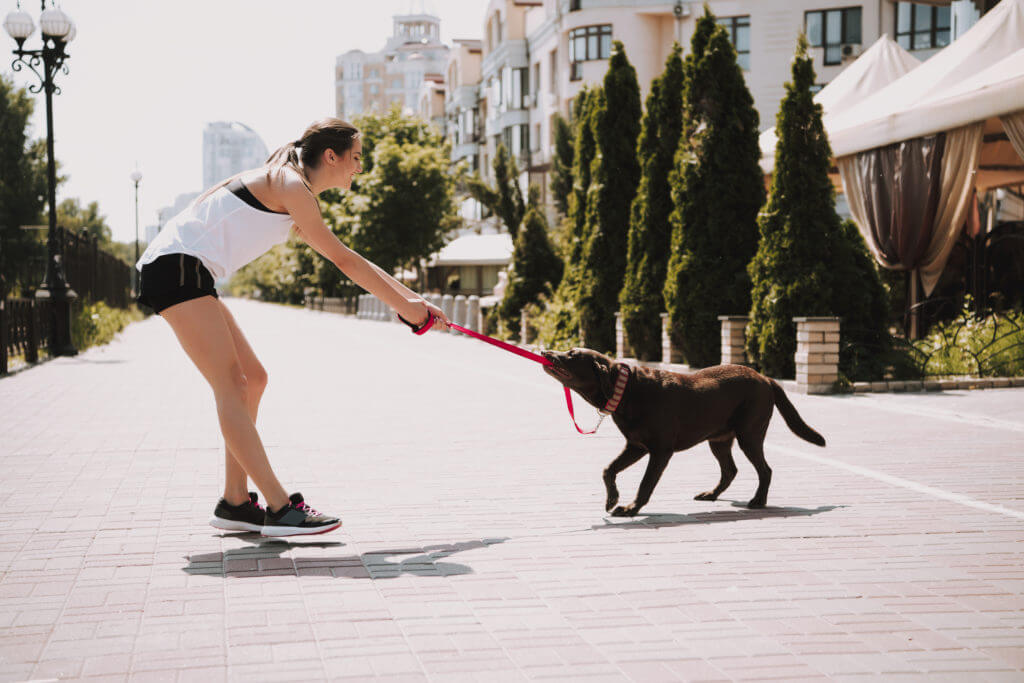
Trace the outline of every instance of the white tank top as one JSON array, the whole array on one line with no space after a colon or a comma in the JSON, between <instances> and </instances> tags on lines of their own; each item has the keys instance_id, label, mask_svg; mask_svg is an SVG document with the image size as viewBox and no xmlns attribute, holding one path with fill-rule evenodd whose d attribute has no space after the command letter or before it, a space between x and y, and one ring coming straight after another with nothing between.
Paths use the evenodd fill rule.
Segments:
<instances>
[{"instance_id":1,"label":"white tank top","mask_svg":"<svg viewBox=\"0 0 1024 683\"><path fill-rule=\"evenodd\" d=\"M294 222L288 213L271 212L256 199L238 180L218 189L202 201L193 204L170 220L148 246L136 265L138 270L163 255L181 253L197 257L216 279L223 278L260 256L274 246L285 241Z\"/></svg>"}]
</instances>

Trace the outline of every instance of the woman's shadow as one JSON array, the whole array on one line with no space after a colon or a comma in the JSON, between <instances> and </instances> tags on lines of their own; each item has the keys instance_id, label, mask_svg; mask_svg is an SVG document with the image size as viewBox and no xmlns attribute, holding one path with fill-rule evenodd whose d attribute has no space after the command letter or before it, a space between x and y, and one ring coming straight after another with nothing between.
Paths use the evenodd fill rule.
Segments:
<instances>
[{"instance_id":1,"label":"woman's shadow","mask_svg":"<svg viewBox=\"0 0 1024 683\"><path fill-rule=\"evenodd\" d=\"M815 508L785 507L768 507L751 510L742 501L730 501L734 509L718 510L688 514L662 514L656 513L642 514L628 522L611 522L606 519L603 525L592 525L591 529L662 528L694 524L707 524L769 518L792 517L807 517L830 511L844 506L828 505Z\"/></svg>"},{"instance_id":2,"label":"woman's shadow","mask_svg":"<svg viewBox=\"0 0 1024 683\"><path fill-rule=\"evenodd\" d=\"M436 577L470 574L474 571L467 565L440 561L456 553L506 542L507 538L493 538L404 549L374 551L356 555L321 556L305 557L291 555L290 551L306 548L333 548L345 545L340 542L315 541L301 542L276 539L267 541L255 533L224 534L224 537L237 538L254 545L220 552L185 556L188 564L181 570L188 574L222 576L226 578L249 578L281 575L304 576L329 576L337 578L368 579L396 578L404 574ZM390 559L408 555L401 559Z\"/></svg>"}]
</instances>

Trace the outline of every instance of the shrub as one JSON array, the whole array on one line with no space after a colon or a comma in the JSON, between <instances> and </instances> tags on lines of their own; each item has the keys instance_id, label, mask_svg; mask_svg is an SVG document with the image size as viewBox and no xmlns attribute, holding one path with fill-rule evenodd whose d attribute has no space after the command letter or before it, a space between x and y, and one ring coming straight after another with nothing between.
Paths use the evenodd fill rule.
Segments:
<instances>
[{"instance_id":1,"label":"shrub","mask_svg":"<svg viewBox=\"0 0 1024 683\"><path fill-rule=\"evenodd\" d=\"M578 307L585 345L599 351L615 351L615 319L625 268L630 209L635 196L640 174L636 148L640 127L641 110L640 95L635 70L628 60L621 42L614 40L609 67L604 79L602 94L593 106L591 114L595 151L591 167L590 187L587 194L585 238L583 250Z\"/></svg>"},{"instance_id":2,"label":"shrub","mask_svg":"<svg viewBox=\"0 0 1024 683\"><path fill-rule=\"evenodd\" d=\"M652 82L638 144L638 155L642 169L639 187L631 208L625 279L619 299L623 322L629 344L638 359L646 361L660 360L662 351L660 314L664 309L663 291L666 275L671 237L669 218L673 207L669 178L682 127L682 111L683 71L679 45L675 44L666 64L663 74Z\"/></svg>"},{"instance_id":3,"label":"shrub","mask_svg":"<svg viewBox=\"0 0 1024 683\"><path fill-rule=\"evenodd\" d=\"M145 316L135 305L128 309L112 308L103 302L95 302L84 300L73 304L71 334L73 344L77 350L82 351L89 347L106 344L113 340L114 336L129 324L143 319Z\"/></svg>"},{"instance_id":4,"label":"shrub","mask_svg":"<svg viewBox=\"0 0 1024 683\"><path fill-rule=\"evenodd\" d=\"M701 367L717 364L720 359L720 315L741 313L750 309L750 279L746 269L757 248L757 216L765 196L763 174L759 165L758 116L728 35L708 10L698 21L691 48L685 61L684 122L671 180L675 208L671 216L671 251L664 291L672 341L690 364Z\"/></svg>"}]
</instances>

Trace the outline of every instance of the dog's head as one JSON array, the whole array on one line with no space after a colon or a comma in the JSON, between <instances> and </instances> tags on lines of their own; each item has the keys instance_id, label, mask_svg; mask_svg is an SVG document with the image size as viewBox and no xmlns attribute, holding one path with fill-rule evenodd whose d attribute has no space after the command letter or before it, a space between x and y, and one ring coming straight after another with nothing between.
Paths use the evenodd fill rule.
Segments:
<instances>
[{"instance_id":1,"label":"dog's head","mask_svg":"<svg viewBox=\"0 0 1024 683\"><path fill-rule=\"evenodd\" d=\"M618 371L617 363L607 356L590 349L574 348L564 353L548 351L542 352L543 357L552 364L544 366L544 371L564 385L573 390L590 403L601 409L612 395Z\"/></svg>"}]
</instances>

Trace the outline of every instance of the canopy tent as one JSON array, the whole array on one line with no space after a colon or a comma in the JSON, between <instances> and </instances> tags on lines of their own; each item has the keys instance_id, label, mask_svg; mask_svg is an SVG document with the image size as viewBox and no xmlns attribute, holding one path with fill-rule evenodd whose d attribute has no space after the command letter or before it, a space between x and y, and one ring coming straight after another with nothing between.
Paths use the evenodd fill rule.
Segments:
<instances>
[{"instance_id":1,"label":"canopy tent","mask_svg":"<svg viewBox=\"0 0 1024 683\"><path fill-rule=\"evenodd\" d=\"M964 35L929 60L861 102L828 118L826 127L854 219L876 259L886 268L918 271L927 296L934 289L965 220L973 191L1024 183L1024 17L1024 0L1003 0Z\"/></svg>"},{"instance_id":2,"label":"canopy tent","mask_svg":"<svg viewBox=\"0 0 1024 683\"><path fill-rule=\"evenodd\" d=\"M884 33L874 44L819 92L814 97L815 102L821 105L823 110L823 120L827 129L830 114L839 112L861 101L920 65L919 61ZM759 142L762 156L760 164L764 174L771 174L774 168L777 137L774 127L760 133Z\"/></svg>"}]
</instances>

